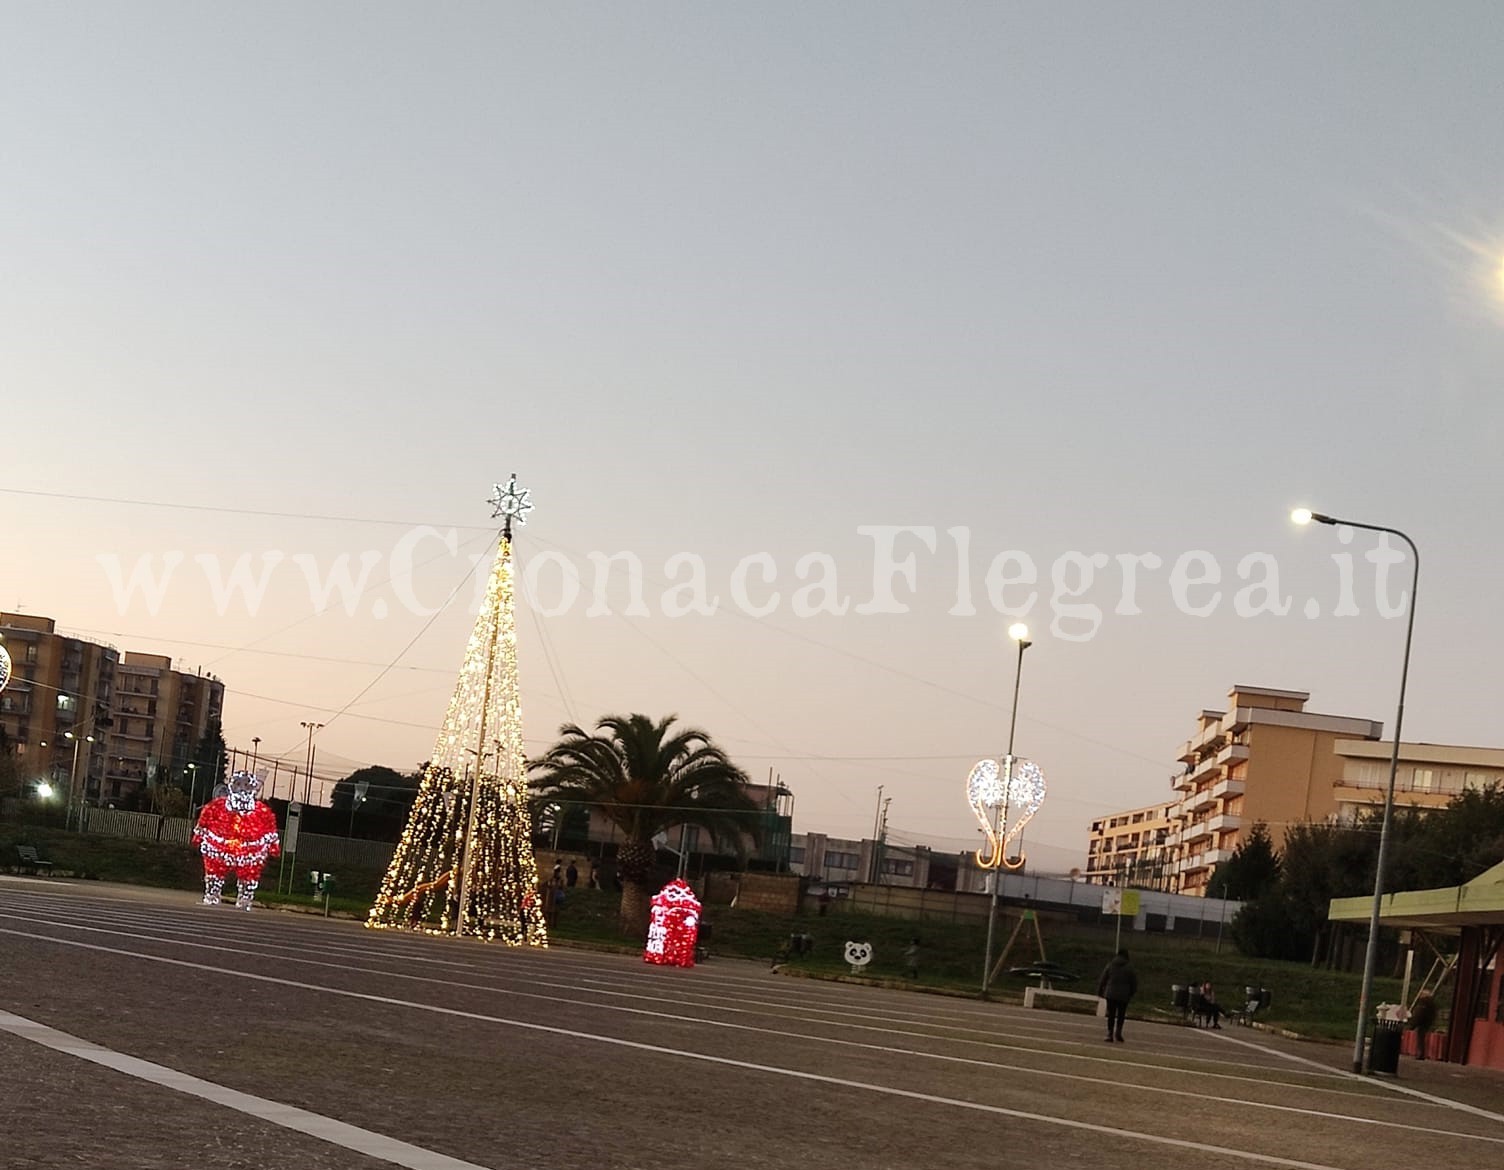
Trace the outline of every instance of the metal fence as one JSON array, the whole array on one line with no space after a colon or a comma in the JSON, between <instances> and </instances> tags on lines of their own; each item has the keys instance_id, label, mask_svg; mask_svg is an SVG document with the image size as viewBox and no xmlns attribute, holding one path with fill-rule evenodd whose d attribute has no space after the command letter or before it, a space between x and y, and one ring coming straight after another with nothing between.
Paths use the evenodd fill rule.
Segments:
<instances>
[{"instance_id":1,"label":"metal fence","mask_svg":"<svg viewBox=\"0 0 1504 1170\"><path fill-rule=\"evenodd\" d=\"M83 832L123 838L158 841L182 845L190 844L193 823L189 818L163 816L149 813L90 807L84 810ZM297 841L298 861L323 866L385 871L395 850L395 843L301 832Z\"/></svg>"}]
</instances>

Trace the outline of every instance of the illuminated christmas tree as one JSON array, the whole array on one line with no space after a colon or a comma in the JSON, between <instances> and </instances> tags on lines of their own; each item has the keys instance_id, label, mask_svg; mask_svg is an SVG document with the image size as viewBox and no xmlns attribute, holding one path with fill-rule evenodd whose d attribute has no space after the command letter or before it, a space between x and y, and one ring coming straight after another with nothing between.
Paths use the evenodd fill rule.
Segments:
<instances>
[{"instance_id":1,"label":"illuminated christmas tree","mask_svg":"<svg viewBox=\"0 0 1504 1170\"><path fill-rule=\"evenodd\" d=\"M484 604L471 635L456 687L408 820L367 922L367 926L496 939L511 945L546 945L547 939L531 841L517 662L511 524L524 522L532 504L513 476L506 486L497 485L491 503L504 525Z\"/></svg>"}]
</instances>

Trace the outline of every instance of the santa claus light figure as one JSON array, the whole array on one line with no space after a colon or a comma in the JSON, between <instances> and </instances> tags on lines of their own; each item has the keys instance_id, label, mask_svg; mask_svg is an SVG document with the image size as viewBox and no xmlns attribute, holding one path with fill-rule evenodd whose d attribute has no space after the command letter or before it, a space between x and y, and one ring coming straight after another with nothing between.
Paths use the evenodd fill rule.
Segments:
<instances>
[{"instance_id":1,"label":"santa claus light figure","mask_svg":"<svg viewBox=\"0 0 1504 1170\"><path fill-rule=\"evenodd\" d=\"M694 967L701 906L690 886L680 879L674 879L652 898L650 924L643 961L653 964Z\"/></svg>"},{"instance_id":2,"label":"santa claus light figure","mask_svg":"<svg viewBox=\"0 0 1504 1170\"><path fill-rule=\"evenodd\" d=\"M204 876L204 905L218 905L227 875L233 871L236 879L236 908L251 910L263 866L268 857L279 855L280 847L275 815L268 805L257 800L262 782L250 772L235 772L229 781L227 794L208 803L200 813L192 838L199 846L203 858Z\"/></svg>"}]
</instances>

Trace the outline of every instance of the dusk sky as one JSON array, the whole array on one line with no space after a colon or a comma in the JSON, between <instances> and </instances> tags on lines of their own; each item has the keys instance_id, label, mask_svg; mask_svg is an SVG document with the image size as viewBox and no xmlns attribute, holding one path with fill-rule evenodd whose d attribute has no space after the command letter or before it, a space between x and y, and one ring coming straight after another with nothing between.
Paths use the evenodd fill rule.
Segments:
<instances>
[{"instance_id":1,"label":"dusk sky","mask_svg":"<svg viewBox=\"0 0 1504 1170\"><path fill-rule=\"evenodd\" d=\"M1497 4L1194 4L402 5L367 3L0 5L0 381L7 441L0 476L0 602L128 650L163 651L226 680L226 739L301 762L304 719L321 720L320 769L336 776L369 761L408 770L429 756L473 618L470 559L495 535L485 497L514 470L538 505L516 546L524 564L548 554L536 606L559 611L561 559L580 568L584 595L568 612L518 614L527 739L541 751L562 721L628 711L678 715L712 733L755 778L773 768L797 794L797 830L868 835L882 784L894 837L962 848L978 842L962 788L972 761L1004 750L1015 663L985 576L999 553L1025 552L1038 568L1016 746L1045 769L1051 793L1026 842L1042 868L1082 865L1092 817L1167 797L1176 748L1236 682L1311 691L1313 710L1393 721L1405 622L1377 613L1370 537L1289 525L1294 504L1407 531L1424 556L1405 738L1500 747L1498 687L1504 263L1504 14ZM935 541L899 536L896 556L915 555L915 587L893 580L904 613L871 613L879 541L860 526L928 526ZM648 616L631 617L619 562L606 616L589 616L593 552L640 557ZM660 601L675 553L702 557L716 615L666 616ZM317 614L305 577L366 553L373 568L351 608ZM1238 562L1265 552L1290 612L1237 615ZM796 614L799 563L827 553L847 613ZM209 578L244 557L258 575L274 553L262 604L218 604ZM116 597L109 566L162 568L178 557L160 606ZM1068 553L1106 554L1090 590L1052 603L1051 569ZM1189 590L1200 617L1174 599L1172 566L1198 549L1220 564L1222 582ZM1163 567L1138 569L1135 613L1120 613L1123 555L1153 553ZM731 597L737 562L762 552L746 591L767 616L742 613ZM1352 554L1355 616L1335 617L1342 553ZM457 531L455 556L414 525ZM970 549L964 605L955 528ZM1390 600L1408 588L1409 564L1391 570Z\"/></svg>"}]
</instances>

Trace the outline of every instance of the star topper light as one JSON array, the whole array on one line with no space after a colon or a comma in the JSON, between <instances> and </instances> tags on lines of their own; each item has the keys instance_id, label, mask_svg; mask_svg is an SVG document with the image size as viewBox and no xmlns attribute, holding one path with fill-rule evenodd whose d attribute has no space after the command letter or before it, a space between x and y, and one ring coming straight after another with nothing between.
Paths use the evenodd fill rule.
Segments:
<instances>
[{"instance_id":1,"label":"star topper light","mask_svg":"<svg viewBox=\"0 0 1504 1170\"><path fill-rule=\"evenodd\" d=\"M492 518L504 518L504 531L509 538L513 520L522 526L528 521L526 515L534 506L530 500L530 490L519 486L514 472L506 485L495 484L493 494L487 501L493 505Z\"/></svg>"}]
</instances>

